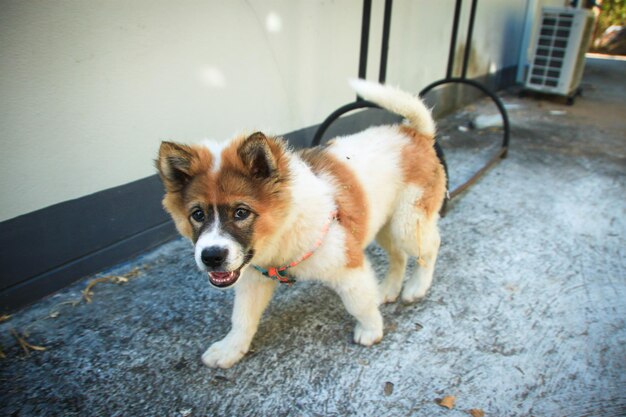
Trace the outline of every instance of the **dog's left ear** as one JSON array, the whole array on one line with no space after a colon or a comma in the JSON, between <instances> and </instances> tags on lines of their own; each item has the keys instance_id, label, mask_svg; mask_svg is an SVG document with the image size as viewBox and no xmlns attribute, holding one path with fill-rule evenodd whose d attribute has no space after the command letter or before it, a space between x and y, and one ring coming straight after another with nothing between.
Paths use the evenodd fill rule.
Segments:
<instances>
[{"instance_id":1,"label":"dog's left ear","mask_svg":"<svg viewBox=\"0 0 626 417\"><path fill-rule=\"evenodd\" d=\"M252 176L259 179L267 179L275 175L277 171L276 160L273 154L267 137L262 132L256 132L245 139L238 149L238 155Z\"/></svg>"}]
</instances>

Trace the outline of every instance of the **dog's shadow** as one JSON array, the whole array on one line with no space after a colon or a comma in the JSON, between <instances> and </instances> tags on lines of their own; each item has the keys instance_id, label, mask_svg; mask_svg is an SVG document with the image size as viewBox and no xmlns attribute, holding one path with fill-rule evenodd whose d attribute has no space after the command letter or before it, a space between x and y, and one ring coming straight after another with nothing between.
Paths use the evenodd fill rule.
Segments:
<instances>
[{"instance_id":1,"label":"dog's shadow","mask_svg":"<svg viewBox=\"0 0 626 417\"><path fill-rule=\"evenodd\" d=\"M291 287L285 286L278 289L269 307L263 317L253 345L271 349L286 344L322 344L328 340L350 340L351 332L347 332L353 325L353 319L346 311L339 297L335 292L321 284L312 282L303 282Z\"/></svg>"},{"instance_id":2,"label":"dog's shadow","mask_svg":"<svg viewBox=\"0 0 626 417\"><path fill-rule=\"evenodd\" d=\"M298 282L292 285L279 285L267 309L264 313L248 354L244 357L244 361L261 358L272 361L275 355L286 355L295 350L293 354L302 357L316 357L325 350L332 349L337 353L337 347L347 354L354 354L360 346L353 343L353 332L356 321L346 310L340 298L333 290L318 282ZM421 309L420 303L409 305L398 302L380 306L385 322L385 336L381 344L387 344L390 334L395 332L396 325L407 314L411 314L415 308ZM383 277L387 266L386 253L375 244L368 247L367 254L379 279ZM211 329L211 334L206 336L210 341L214 342L225 336L230 329L230 320L210 320L216 324ZM231 294L221 294L224 311L231 311L233 302ZM223 315L212 311L216 318ZM407 275L414 267L410 266Z\"/></svg>"},{"instance_id":3,"label":"dog's shadow","mask_svg":"<svg viewBox=\"0 0 626 417\"><path fill-rule=\"evenodd\" d=\"M260 354L267 358L267 352L277 351L284 355L294 350L298 351L297 355L304 354L316 356L322 351L332 349L337 355L338 350L348 354L356 354L361 346L353 343L353 333L356 321L346 310L339 296L333 291L318 283L301 283L302 288L290 295L289 287L277 295L264 315L252 344L251 351L247 358L248 359ZM415 312L426 307L419 304L404 304L399 301L394 303L380 306L384 319L385 327L385 336L381 344L391 343L398 327L413 327L416 325L398 326L406 316L414 316Z\"/></svg>"}]
</instances>

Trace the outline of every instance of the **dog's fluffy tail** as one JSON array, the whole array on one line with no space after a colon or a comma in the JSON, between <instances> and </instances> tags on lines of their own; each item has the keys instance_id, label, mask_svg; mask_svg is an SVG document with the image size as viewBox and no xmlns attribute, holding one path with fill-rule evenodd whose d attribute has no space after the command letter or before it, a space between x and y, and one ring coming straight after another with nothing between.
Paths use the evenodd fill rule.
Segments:
<instances>
[{"instance_id":1,"label":"dog's fluffy tail","mask_svg":"<svg viewBox=\"0 0 626 417\"><path fill-rule=\"evenodd\" d=\"M385 109L402 116L407 119L412 127L422 134L429 136L434 137L436 129L435 124L430 111L425 105L419 97L393 87L387 86L372 82L360 79L351 79L350 84L355 91L364 99L375 103Z\"/></svg>"}]
</instances>

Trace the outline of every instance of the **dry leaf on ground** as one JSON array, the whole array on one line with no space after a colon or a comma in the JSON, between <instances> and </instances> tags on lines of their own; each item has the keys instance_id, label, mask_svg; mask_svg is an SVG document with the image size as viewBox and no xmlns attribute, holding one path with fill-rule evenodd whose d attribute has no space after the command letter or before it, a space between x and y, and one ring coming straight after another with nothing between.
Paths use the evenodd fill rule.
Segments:
<instances>
[{"instance_id":1,"label":"dry leaf on ground","mask_svg":"<svg viewBox=\"0 0 626 417\"><path fill-rule=\"evenodd\" d=\"M470 408L469 413L472 417L484 417L485 415L484 411L481 409L471 409Z\"/></svg>"},{"instance_id":2,"label":"dry leaf on ground","mask_svg":"<svg viewBox=\"0 0 626 417\"><path fill-rule=\"evenodd\" d=\"M21 335L16 331L14 329L10 329L11 334L12 334L27 356L29 355L31 350L38 351L44 351L48 348L41 346L33 345L29 343L25 340L26 335Z\"/></svg>"},{"instance_id":3,"label":"dry leaf on ground","mask_svg":"<svg viewBox=\"0 0 626 417\"><path fill-rule=\"evenodd\" d=\"M3 314L5 315L0 315L0 323L4 322L10 319L11 317L11 315Z\"/></svg>"},{"instance_id":4,"label":"dry leaf on ground","mask_svg":"<svg viewBox=\"0 0 626 417\"><path fill-rule=\"evenodd\" d=\"M446 396L442 399L440 399L436 400L437 404L443 407L450 409L454 408L456 400L457 399L453 396Z\"/></svg>"},{"instance_id":5,"label":"dry leaf on ground","mask_svg":"<svg viewBox=\"0 0 626 417\"><path fill-rule=\"evenodd\" d=\"M384 394L387 396L391 395L393 392L394 388L394 384L390 382L386 382L384 388Z\"/></svg>"},{"instance_id":6,"label":"dry leaf on ground","mask_svg":"<svg viewBox=\"0 0 626 417\"><path fill-rule=\"evenodd\" d=\"M99 283L106 282L110 282L116 284L123 284L128 282L129 277L133 277L138 274L134 270L123 276L107 276L96 278L90 281L82 292L82 296L84 300L89 304L92 300L93 292L91 291L94 286Z\"/></svg>"}]
</instances>

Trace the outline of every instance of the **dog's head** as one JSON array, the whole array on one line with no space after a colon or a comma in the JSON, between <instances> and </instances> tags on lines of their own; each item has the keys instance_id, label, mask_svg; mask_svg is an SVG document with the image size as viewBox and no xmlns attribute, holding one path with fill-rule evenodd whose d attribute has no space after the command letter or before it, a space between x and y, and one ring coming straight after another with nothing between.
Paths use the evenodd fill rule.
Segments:
<instances>
[{"instance_id":1,"label":"dog's head","mask_svg":"<svg viewBox=\"0 0 626 417\"><path fill-rule=\"evenodd\" d=\"M223 288L233 285L239 277L242 269L249 264L257 251L262 251L264 244L280 224L286 213L289 201L288 184L289 178L285 145L282 140L268 137L259 132L246 137L240 137L223 146L182 145L170 142L162 142L156 164L166 190L163 205L172 217L179 232L194 242L196 263L201 270L206 271L212 285Z\"/></svg>"}]
</instances>

